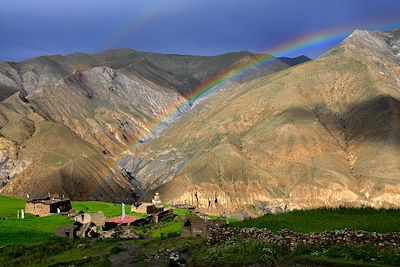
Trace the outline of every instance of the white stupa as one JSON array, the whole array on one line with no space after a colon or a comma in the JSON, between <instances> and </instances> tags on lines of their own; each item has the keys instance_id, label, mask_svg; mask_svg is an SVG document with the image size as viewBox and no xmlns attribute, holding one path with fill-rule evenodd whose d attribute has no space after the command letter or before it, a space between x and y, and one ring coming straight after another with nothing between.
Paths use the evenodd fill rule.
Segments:
<instances>
[{"instance_id":1,"label":"white stupa","mask_svg":"<svg viewBox=\"0 0 400 267\"><path fill-rule=\"evenodd\" d=\"M162 205L162 201L161 200L158 192L156 192L155 195L152 200L152 204L156 206Z\"/></svg>"}]
</instances>

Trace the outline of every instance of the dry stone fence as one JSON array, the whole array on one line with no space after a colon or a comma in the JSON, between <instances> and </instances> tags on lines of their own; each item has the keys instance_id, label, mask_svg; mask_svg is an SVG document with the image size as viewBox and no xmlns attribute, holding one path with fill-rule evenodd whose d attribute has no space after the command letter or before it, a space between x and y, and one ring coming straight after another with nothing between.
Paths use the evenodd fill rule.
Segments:
<instances>
[{"instance_id":1,"label":"dry stone fence","mask_svg":"<svg viewBox=\"0 0 400 267\"><path fill-rule=\"evenodd\" d=\"M384 234L372 232L368 232L345 229L347 230L324 232L304 234L297 233L287 230L283 230L277 233L274 233L267 229L243 228L244 229L215 226L208 230L208 243L213 244L239 238L252 238L257 239L283 247L287 248L292 250L302 245L326 244L327 245L365 245L367 244L377 246L383 248L396 248L400 247L400 233L390 233Z\"/></svg>"}]
</instances>

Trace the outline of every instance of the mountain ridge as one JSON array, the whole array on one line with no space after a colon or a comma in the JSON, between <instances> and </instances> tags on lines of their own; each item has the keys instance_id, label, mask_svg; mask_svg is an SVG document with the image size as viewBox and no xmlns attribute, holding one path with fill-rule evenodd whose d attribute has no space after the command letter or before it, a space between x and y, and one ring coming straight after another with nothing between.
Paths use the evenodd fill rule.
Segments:
<instances>
[{"instance_id":1,"label":"mountain ridge","mask_svg":"<svg viewBox=\"0 0 400 267\"><path fill-rule=\"evenodd\" d=\"M233 66L244 57L249 57L248 53L236 53L226 54L215 57L202 57L176 56L139 52L124 49L92 55L81 54L45 56L35 58L19 63L0 63L0 88L3 95L0 132L3 145L0 149L0 159L2 171L0 175L1 186L0 193L21 197L27 193L33 197L45 196L50 191L66 194L75 199L134 200L136 192L136 181L126 173L115 169L115 162L133 143L141 141L144 136L152 137L160 132L154 133L153 126L176 107L187 101L187 96L201 84L224 70ZM277 59L275 63L265 68L254 67L255 77L269 74L291 66ZM55 144L56 139L59 145L54 147L47 144ZM63 142L62 135L69 143ZM241 81L233 81L232 85Z\"/></svg>"},{"instance_id":2,"label":"mountain ridge","mask_svg":"<svg viewBox=\"0 0 400 267\"><path fill-rule=\"evenodd\" d=\"M195 204L205 213L228 214L238 216L257 216L266 213L305 208L351 206L400 207L400 189L397 182L399 169L398 126L400 122L398 102L400 98L400 68L396 52L393 48L398 40L391 39L397 32L376 32L356 31L339 45L316 60L279 72L267 77L261 77L222 92L205 101L164 132L162 136L149 142L132 159L129 170L142 184L142 195L145 199L157 190L169 201Z\"/></svg>"}]
</instances>

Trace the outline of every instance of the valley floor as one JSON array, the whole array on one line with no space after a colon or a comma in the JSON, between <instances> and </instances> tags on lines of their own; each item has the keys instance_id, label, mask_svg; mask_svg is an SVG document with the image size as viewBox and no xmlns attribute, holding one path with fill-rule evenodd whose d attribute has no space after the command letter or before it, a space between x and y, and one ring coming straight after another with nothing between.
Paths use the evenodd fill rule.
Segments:
<instances>
[{"instance_id":1,"label":"valley floor","mask_svg":"<svg viewBox=\"0 0 400 267\"><path fill-rule=\"evenodd\" d=\"M24 207L24 201L4 197L0 197L0 266L178 266L182 264L189 266L382 266L400 266L400 247L381 247L377 244L367 244L355 245L351 243L338 245L316 244L305 244L292 249L255 238L241 236L231 239L209 244L205 238L186 238L180 237L182 221L189 214L182 210L175 210L176 219L155 225L139 227L132 229L142 238L134 240L112 239L79 239L71 241L55 237L54 232L57 228L70 224L69 218L57 215L41 218L37 218L29 215L23 220L17 220L16 210ZM241 222L231 220L226 231L254 228L259 229L266 228L278 237L284 228L298 233L324 232L348 228L366 231L366 235L374 232L379 233L400 232L400 210L347 209L327 210L298 211L279 215L270 215ZM103 210L107 218L120 215L120 205L103 202L72 202L74 210L93 211ZM126 213L130 214L128 207Z\"/></svg>"}]
</instances>

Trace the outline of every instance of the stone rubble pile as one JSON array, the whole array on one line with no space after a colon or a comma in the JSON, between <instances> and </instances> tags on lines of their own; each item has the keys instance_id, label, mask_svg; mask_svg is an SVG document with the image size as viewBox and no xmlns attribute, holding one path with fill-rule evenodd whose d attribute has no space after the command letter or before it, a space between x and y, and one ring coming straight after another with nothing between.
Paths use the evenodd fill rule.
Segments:
<instances>
[{"instance_id":1,"label":"stone rubble pile","mask_svg":"<svg viewBox=\"0 0 400 267\"><path fill-rule=\"evenodd\" d=\"M317 244L336 245L374 245L383 248L396 248L400 247L400 233L392 233L382 234L374 232L367 232L347 229L339 231L335 231L305 234L297 233L287 230L283 230L275 234L268 229L246 228L241 229L237 228L230 228L217 226L209 229L208 240L208 244L214 244L219 242L223 242L240 238L250 238L257 239L283 247L287 248L292 250L302 245L313 245Z\"/></svg>"},{"instance_id":2,"label":"stone rubble pile","mask_svg":"<svg viewBox=\"0 0 400 267\"><path fill-rule=\"evenodd\" d=\"M188 254L189 252L189 248L185 247L181 248L173 249L167 249L163 251L159 251L158 253L153 255L151 254L146 255L146 261L157 261L163 259L168 259L169 263L169 266L185 266L185 264L188 260L189 258Z\"/></svg>"},{"instance_id":3,"label":"stone rubble pile","mask_svg":"<svg viewBox=\"0 0 400 267\"><path fill-rule=\"evenodd\" d=\"M134 230L127 226L119 226L119 227L106 231L100 231L99 233L99 237L103 239L111 238L128 239L139 239L141 238Z\"/></svg>"}]
</instances>

